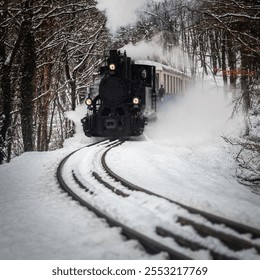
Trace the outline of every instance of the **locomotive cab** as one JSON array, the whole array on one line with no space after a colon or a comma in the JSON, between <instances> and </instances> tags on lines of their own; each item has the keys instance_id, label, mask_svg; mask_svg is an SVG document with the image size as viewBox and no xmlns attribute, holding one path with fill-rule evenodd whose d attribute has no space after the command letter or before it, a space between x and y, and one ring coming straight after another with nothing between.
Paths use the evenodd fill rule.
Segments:
<instances>
[{"instance_id":1,"label":"locomotive cab","mask_svg":"<svg viewBox=\"0 0 260 280\"><path fill-rule=\"evenodd\" d=\"M131 63L131 58L127 57L126 53L123 54L115 50L111 50L105 61L105 65L100 68L100 75L102 78L99 87L98 94L94 98L90 96L84 101L88 107L89 111L82 121L84 131L87 136L100 136L105 137L120 138L132 136L138 136L143 133L145 124L145 117L143 114L146 103L145 100L146 99L145 88L148 87L152 88L154 85L155 67L147 65L136 65Z\"/></svg>"}]
</instances>

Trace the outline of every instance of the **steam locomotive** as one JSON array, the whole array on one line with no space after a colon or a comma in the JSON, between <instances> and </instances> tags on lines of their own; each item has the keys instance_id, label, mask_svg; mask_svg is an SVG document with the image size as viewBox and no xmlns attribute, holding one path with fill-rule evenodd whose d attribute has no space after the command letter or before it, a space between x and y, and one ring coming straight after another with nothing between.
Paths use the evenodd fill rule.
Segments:
<instances>
[{"instance_id":1,"label":"steam locomotive","mask_svg":"<svg viewBox=\"0 0 260 280\"><path fill-rule=\"evenodd\" d=\"M105 65L100 68L99 74L101 79L99 84L97 93L90 92L85 99L85 103L87 106L87 115L81 120L85 135L89 137L94 136L117 138L122 138L132 136L138 136L142 134L150 112L155 110L156 106L155 83L155 66L142 64L135 64L126 54L116 50L110 50L108 55L105 56Z\"/></svg>"}]
</instances>

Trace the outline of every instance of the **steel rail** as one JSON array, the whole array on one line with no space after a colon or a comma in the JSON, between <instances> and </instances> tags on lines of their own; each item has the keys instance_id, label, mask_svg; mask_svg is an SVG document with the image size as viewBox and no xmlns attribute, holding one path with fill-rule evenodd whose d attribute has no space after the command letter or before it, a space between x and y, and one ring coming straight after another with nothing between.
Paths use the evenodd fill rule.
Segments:
<instances>
[{"instance_id":1,"label":"steel rail","mask_svg":"<svg viewBox=\"0 0 260 280\"><path fill-rule=\"evenodd\" d=\"M95 143L76 150L71 153L64 158L60 163L57 169L56 176L60 186L64 192L65 192L82 206L95 213L98 217L106 220L108 224L112 227L119 227L122 229L122 233L126 238L131 239L135 239L139 241L148 253L155 254L162 252L168 253L170 259L178 260L182 260L191 259L190 257L177 251L139 232L131 228L116 220L110 216L104 213L99 209L87 201L83 199L77 194L67 185L62 176L62 171L65 164L71 156L81 149L89 147L95 145ZM87 187L82 184L75 174L72 175L75 181L81 188L85 188L86 191L89 191Z\"/></svg>"},{"instance_id":2,"label":"steel rail","mask_svg":"<svg viewBox=\"0 0 260 280\"><path fill-rule=\"evenodd\" d=\"M226 228L234 230L237 234L232 233L228 233L222 230L217 230L212 226L204 225L203 222L196 222L191 218L189 219L178 215L176 222L184 226L191 226L199 236L204 237L210 236L219 240L228 248L235 253L239 251L250 249L254 249L258 255L260 252L260 246L256 243L254 239L259 238L260 234L259 230L245 225L243 224L232 221L183 204L163 196L150 191L134 184L126 180L111 170L106 163L106 159L107 153L114 147L110 147L103 155L101 158L101 163L106 173L112 178L130 190L142 192L164 199L171 203L173 203L185 209L192 214L198 214L214 224L224 224ZM215 259L237 259L230 253L221 253L217 250L203 245L181 236L172 231L161 226L156 226L156 233L163 237L169 237L171 238L182 247L186 247L192 250L207 249L214 260ZM240 234L251 234L251 240L250 240L237 236ZM108 184L101 178L103 184ZM114 187L110 185L110 190Z\"/></svg>"},{"instance_id":3,"label":"steel rail","mask_svg":"<svg viewBox=\"0 0 260 280\"><path fill-rule=\"evenodd\" d=\"M239 233L246 234L251 234L252 238L257 239L255 238L260 238L260 230L228 219L197 209L184 204L153 192L141 187L134 184L126 180L111 170L106 162L106 158L107 154L110 150L114 148L115 147L111 147L102 155L101 162L103 167L107 173L111 177L116 181L119 182L128 189L143 192L157 197L162 198L181 207L185 209L189 212L194 214L198 214L202 216L211 222L217 224L223 224L236 231Z\"/></svg>"}]
</instances>

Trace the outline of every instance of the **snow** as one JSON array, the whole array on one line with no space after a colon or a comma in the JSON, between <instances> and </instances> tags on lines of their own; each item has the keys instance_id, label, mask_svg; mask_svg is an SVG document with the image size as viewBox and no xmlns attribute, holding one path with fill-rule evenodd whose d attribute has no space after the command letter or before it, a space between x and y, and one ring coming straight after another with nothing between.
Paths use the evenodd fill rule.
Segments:
<instances>
[{"instance_id":1,"label":"snow","mask_svg":"<svg viewBox=\"0 0 260 280\"><path fill-rule=\"evenodd\" d=\"M236 181L234 169L234 162L232 156L228 147L221 146L222 143L194 148L187 148L172 146L166 146L152 141L148 142L126 143L108 154L108 164L113 171L133 183L141 186L163 196L187 205L233 220L242 222L255 227L260 228L260 219L259 221L260 210L259 203L260 197L256 195ZM122 166L127 167L122 170Z\"/></svg>"},{"instance_id":2,"label":"snow","mask_svg":"<svg viewBox=\"0 0 260 280\"><path fill-rule=\"evenodd\" d=\"M213 94L208 98L204 96L200 97L194 94L179 101L177 105L161 104L157 122L148 126L144 137L139 140L129 141L108 152L107 163L112 170L131 182L179 202L255 227L260 228L260 196L254 193L248 188L238 183L235 176L235 149L223 141L221 134L234 135L239 129L240 122L233 120L227 121L231 108L220 98ZM55 175L58 164L67 154L96 140L84 137L79 121L85 109L80 105L76 111L67 114L77 124L77 134L65 142L64 148L50 152L30 152L14 159L9 163L0 166L0 209L1 213L0 224L0 259L166 259L166 254L148 255L140 244L134 240L126 240L120 233L120 228L110 228L104 219L100 219L67 196L59 187ZM73 155L63 169L66 182L73 182L70 170L74 170L79 179L83 181L94 194L87 193L73 186L76 192L94 205L99 207L112 217L126 223L132 227L141 230L161 242L153 230L157 224L187 238L191 237L197 242L206 244L211 248L220 252L230 253L229 249L213 238L204 239L197 236L191 227L182 227L175 221L178 215L189 217L187 211L162 199L127 190L119 184L110 179L110 183L130 195L126 198L116 196L113 192L101 186L91 175L93 171L99 171L107 181L107 175L101 170L99 162L104 146L83 149ZM209 259L208 251L192 252L181 247L170 238L165 238L163 242L196 259ZM236 257L244 259L255 259L260 257L251 249L235 253ZM199 222L209 223L200 217L196 217ZM246 240L251 237L243 236ZM221 229L219 224L216 228Z\"/></svg>"},{"instance_id":3,"label":"snow","mask_svg":"<svg viewBox=\"0 0 260 280\"><path fill-rule=\"evenodd\" d=\"M71 149L66 148L56 152L52 152L38 153L40 152L27 153L18 158L14 159L11 163L1 166L0 173L0 180L1 186L0 191L1 201L0 212L1 210L0 229L0 259L130 259L128 258L137 259L147 258L147 254L142 251L136 241L125 241L121 235L119 228L109 228L106 222L98 218L92 213L81 207L60 190L55 178L55 172L58 163Z\"/></svg>"}]
</instances>

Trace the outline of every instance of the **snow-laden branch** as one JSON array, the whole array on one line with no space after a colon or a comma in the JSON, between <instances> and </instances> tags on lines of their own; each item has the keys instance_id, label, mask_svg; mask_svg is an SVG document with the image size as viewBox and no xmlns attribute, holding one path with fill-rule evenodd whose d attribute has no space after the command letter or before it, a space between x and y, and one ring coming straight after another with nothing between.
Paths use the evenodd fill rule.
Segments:
<instances>
[{"instance_id":1,"label":"snow-laden branch","mask_svg":"<svg viewBox=\"0 0 260 280\"><path fill-rule=\"evenodd\" d=\"M95 40L89 48L88 52L86 54L80 63L75 67L74 68L72 72L73 74L71 75L75 78L76 73L85 63L88 58L90 53L91 53L93 48L95 45L95 43L94 43L98 38L102 32L105 26L105 22L102 23L104 24L101 24L99 28L95 33L93 36L90 37L95 38Z\"/></svg>"},{"instance_id":2,"label":"snow-laden branch","mask_svg":"<svg viewBox=\"0 0 260 280\"><path fill-rule=\"evenodd\" d=\"M227 14L219 15L214 15L221 19L222 18L230 17L241 18L245 18L247 19L259 21L260 19L260 17L243 14L231 13L225 13Z\"/></svg>"},{"instance_id":3,"label":"snow-laden branch","mask_svg":"<svg viewBox=\"0 0 260 280\"><path fill-rule=\"evenodd\" d=\"M41 21L35 26L34 25L34 30L36 30L40 28L46 19L57 18L61 17L65 15L72 15L77 14L81 12L85 12L89 10L97 8L95 6L91 6L87 7L85 6L78 10L72 11L74 10L67 10L68 6L70 7L70 6L74 7L73 6L72 4L67 6L67 5L60 8L54 7L51 11L46 14L42 16L37 18L37 19ZM60 10L62 11L59 11Z\"/></svg>"},{"instance_id":4,"label":"snow-laden branch","mask_svg":"<svg viewBox=\"0 0 260 280\"><path fill-rule=\"evenodd\" d=\"M149 15L157 18L163 23L167 26L170 26L177 31L179 30L174 26L169 24L169 22L167 21L161 16L155 13L149 11L143 10L142 11L142 12Z\"/></svg>"},{"instance_id":5,"label":"snow-laden branch","mask_svg":"<svg viewBox=\"0 0 260 280\"><path fill-rule=\"evenodd\" d=\"M254 53L258 56L259 56L259 51L250 47L248 43L241 39L241 36L236 36L235 33L239 33L237 32L239 31L233 30L227 26L227 24L219 18L219 16L214 14L207 11L206 14L211 17L218 21L221 24L222 28L223 28L231 34L235 40L239 41L244 47ZM257 42L259 42L259 39L252 36L244 32L239 32L241 34L244 36L249 37L249 38L254 40Z\"/></svg>"}]
</instances>

